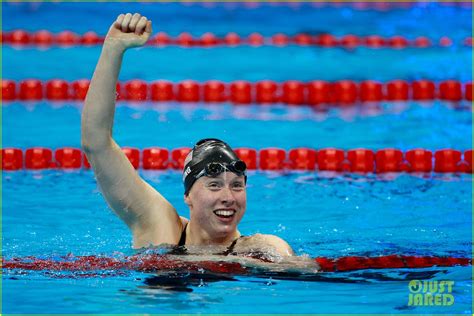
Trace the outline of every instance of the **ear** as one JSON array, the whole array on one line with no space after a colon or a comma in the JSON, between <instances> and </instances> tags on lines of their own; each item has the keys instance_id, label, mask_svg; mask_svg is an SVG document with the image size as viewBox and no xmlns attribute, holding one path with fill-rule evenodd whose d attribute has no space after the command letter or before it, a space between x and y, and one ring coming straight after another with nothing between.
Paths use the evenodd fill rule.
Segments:
<instances>
[{"instance_id":1,"label":"ear","mask_svg":"<svg viewBox=\"0 0 474 316\"><path fill-rule=\"evenodd\" d=\"M185 204L189 205L187 206L190 207L192 206L191 200L189 196L189 193L184 195L184 200Z\"/></svg>"}]
</instances>

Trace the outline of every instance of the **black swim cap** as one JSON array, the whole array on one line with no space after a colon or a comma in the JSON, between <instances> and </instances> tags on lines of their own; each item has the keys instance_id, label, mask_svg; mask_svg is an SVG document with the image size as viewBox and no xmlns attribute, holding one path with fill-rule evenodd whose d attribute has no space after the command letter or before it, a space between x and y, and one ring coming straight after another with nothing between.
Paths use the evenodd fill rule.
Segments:
<instances>
[{"instance_id":1,"label":"black swim cap","mask_svg":"<svg viewBox=\"0 0 474 316\"><path fill-rule=\"evenodd\" d=\"M203 176L216 176L225 171L231 171L238 175L244 175L246 180L246 166L245 162L241 161L229 145L218 139L211 138L199 140L186 158L183 173L183 181L184 185L185 193L186 196L197 179Z\"/></svg>"}]
</instances>

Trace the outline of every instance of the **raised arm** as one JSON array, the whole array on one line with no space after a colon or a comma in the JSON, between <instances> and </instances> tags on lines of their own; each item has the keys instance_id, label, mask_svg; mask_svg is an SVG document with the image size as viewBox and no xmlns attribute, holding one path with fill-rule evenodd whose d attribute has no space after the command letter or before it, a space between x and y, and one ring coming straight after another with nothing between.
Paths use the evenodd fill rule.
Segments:
<instances>
[{"instance_id":1,"label":"raised arm","mask_svg":"<svg viewBox=\"0 0 474 316\"><path fill-rule=\"evenodd\" d=\"M116 86L124 52L129 48L142 46L148 39L152 31L151 22L138 14L132 14L120 15L110 28L106 37L99 60L92 78L83 109L81 127L81 136L82 146L94 172L102 192L109 205L128 226L133 233L133 246L137 248L164 243L174 244L178 242L182 227L180 218L171 204L151 186L141 179L126 157L112 137L112 131L115 108L116 92Z\"/></svg>"}]
</instances>

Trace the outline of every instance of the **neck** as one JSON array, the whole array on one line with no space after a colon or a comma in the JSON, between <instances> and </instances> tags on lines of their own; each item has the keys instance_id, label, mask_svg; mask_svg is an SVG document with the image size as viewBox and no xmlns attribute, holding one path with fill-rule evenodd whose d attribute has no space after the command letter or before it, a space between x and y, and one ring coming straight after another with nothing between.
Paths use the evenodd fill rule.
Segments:
<instances>
[{"instance_id":1,"label":"neck","mask_svg":"<svg viewBox=\"0 0 474 316\"><path fill-rule=\"evenodd\" d=\"M187 239L186 243L190 245L227 245L233 242L237 238L242 234L237 230L228 234L223 235L215 237L211 237L209 233L196 225L195 225L190 221L186 230L187 235Z\"/></svg>"}]
</instances>

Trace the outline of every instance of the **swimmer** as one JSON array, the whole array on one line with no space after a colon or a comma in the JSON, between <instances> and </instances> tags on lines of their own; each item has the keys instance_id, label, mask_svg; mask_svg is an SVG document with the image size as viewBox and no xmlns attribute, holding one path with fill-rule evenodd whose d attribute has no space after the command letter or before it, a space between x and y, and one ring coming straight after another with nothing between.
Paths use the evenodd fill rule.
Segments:
<instances>
[{"instance_id":1,"label":"swimmer","mask_svg":"<svg viewBox=\"0 0 474 316\"><path fill-rule=\"evenodd\" d=\"M89 87L82 115L82 129L81 133L82 147L90 163L102 192L109 205L127 225L133 234L133 248L141 248L165 244L184 247L175 249L174 253L178 252L197 253L207 246L212 246L212 253L223 255L234 255L263 253L272 254L272 258L286 258L294 256L294 252L287 242L274 235L257 234L250 236L242 236L237 227L247 209L246 185L247 179L245 163L239 159L229 145L218 139L206 139L198 141L186 159L183 173L184 199L190 210L190 220L180 217L174 207L158 192L140 177L112 137L112 130L116 97L116 85L124 53L127 49L144 45L152 34L152 22L139 14L120 14L110 28L104 42L101 54Z\"/></svg>"}]
</instances>

